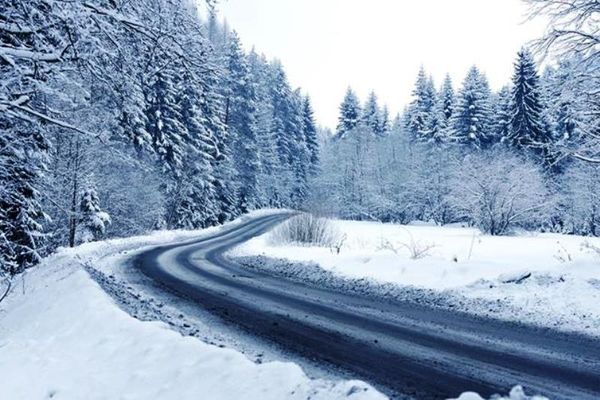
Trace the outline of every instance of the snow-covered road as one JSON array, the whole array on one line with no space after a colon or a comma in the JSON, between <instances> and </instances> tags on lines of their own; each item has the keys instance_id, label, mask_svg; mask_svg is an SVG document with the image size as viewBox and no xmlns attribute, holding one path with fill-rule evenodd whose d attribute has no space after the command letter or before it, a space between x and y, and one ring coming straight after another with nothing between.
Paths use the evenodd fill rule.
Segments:
<instances>
[{"instance_id":1,"label":"snow-covered road","mask_svg":"<svg viewBox=\"0 0 600 400\"><path fill-rule=\"evenodd\" d=\"M133 262L144 274L158 281L169 289L194 300L215 314L303 356L341 367L380 386L383 391L411 394L421 398L443 398L455 396L467 389L479 391L483 395L506 392L516 384L523 384L528 391L547 395L554 399L594 399L600 397L600 343L590 338L479 318L406 301L386 301L307 285L273 276L261 270L245 268L223 256L228 250L266 231L288 216L282 214L258 217L197 241L156 248L137 255Z\"/></svg>"}]
</instances>

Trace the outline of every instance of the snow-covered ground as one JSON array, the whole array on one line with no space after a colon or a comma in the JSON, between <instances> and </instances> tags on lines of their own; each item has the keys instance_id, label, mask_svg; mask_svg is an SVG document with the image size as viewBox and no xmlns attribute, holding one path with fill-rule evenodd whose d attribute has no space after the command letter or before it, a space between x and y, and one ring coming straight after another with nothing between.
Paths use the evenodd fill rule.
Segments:
<instances>
[{"instance_id":1,"label":"snow-covered ground","mask_svg":"<svg viewBox=\"0 0 600 400\"><path fill-rule=\"evenodd\" d=\"M298 365L287 362L254 363L237 351L210 345L192 337L186 337L159 322L143 322L132 317L118 307L114 302L85 271L84 264L95 263L117 252L133 251L143 247L193 238L216 232L220 227L197 232L162 232L148 236L87 244L74 249L64 249L44 260L40 266L17 278L12 292L0 305L0 399L200 399L383 399L382 395L363 382L309 379Z\"/></svg>"},{"instance_id":2,"label":"snow-covered ground","mask_svg":"<svg viewBox=\"0 0 600 400\"><path fill-rule=\"evenodd\" d=\"M417 224L407 226L372 222L358 222L334 220L333 224L341 236L339 253L333 247L310 247L277 243L271 232L256 238L231 251L233 256L252 256L259 255L305 263L315 263L325 270L339 277L356 280L368 279L373 282L428 289L453 299L453 303L463 305L465 311L491 315L504 319L521 321L594 335L600 335L600 257L590 246L600 247L600 239L555 234L523 232L516 236L495 237L484 235L475 229L460 227L440 227Z\"/></svg>"},{"instance_id":3,"label":"snow-covered ground","mask_svg":"<svg viewBox=\"0 0 600 400\"><path fill-rule=\"evenodd\" d=\"M549 400L542 396L528 396L525 392L521 386L517 386L512 389L507 397L493 397L494 400ZM474 392L465 392L458 398L453 400L484 400L480 395Z\"/></svg>"}]
</instances>

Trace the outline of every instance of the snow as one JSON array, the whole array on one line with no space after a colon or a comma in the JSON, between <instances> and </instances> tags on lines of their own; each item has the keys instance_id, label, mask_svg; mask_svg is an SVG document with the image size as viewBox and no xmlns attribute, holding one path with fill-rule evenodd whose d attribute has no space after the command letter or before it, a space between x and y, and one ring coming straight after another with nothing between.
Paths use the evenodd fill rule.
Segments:
<instances>
[{"instance_id":1,"label":"snow","mask_svg":"<svg viewBox=\"0 0 600 400\"><path fill-rule=\"evenodd\" d=\"M510 392L508 397L493 397L494 400L548 400L547 398L540 396L527 396L521 386L515 386ZM478 393L472 392L465 392L455 399L450 400L484 400Z\"/></svg>"},{"instance_id":2,"label":"snow","mask_svg":"<svg viewBox=\"0 0 600 400\"><path fill-rule=\"evenodd\" d=\"M453 226L440 227L423 224L402 225L335 220L331 222L346 238L339 254L332 248L274 244L270 233L258 237L233 250L231 256L254 256L261 255L303 263L315 263L336 276L349 279L368 279L374 282L429 289L449 296L460 297L466 311L495 316L499 318L526 322L594 335L600 334L600 258L588 245L600 247L600 239L556 234L522 232L517 235L500 237L484 235L475 229ZM489 311L490 301L498 305L495 310Z\"/></svg>"},{"instance_id":3,"label":"snow","mask_svg":"<svg viewBox=\"0 0 600 400\"><path fill-rule=\"evenodd\" d=\"M254 363L237 351L210 345L191 337L185 337L159 322L143 322L133 318L116 306L112 299L91 279L81 266L86 263L94 263L117 252L134 251L142 247L199 237L221 229L213 228L201 231L160 232L147 236L86 244L73 249L61 249L54 255L45 259L40 266L19 277L15 282L13 291L0 305L0 374L3 378L0 387L0 399L15 399L196 399L384 399L382 395L363 382L309 379L297 364L285 362Z\"/></svg>"}]
</instances>

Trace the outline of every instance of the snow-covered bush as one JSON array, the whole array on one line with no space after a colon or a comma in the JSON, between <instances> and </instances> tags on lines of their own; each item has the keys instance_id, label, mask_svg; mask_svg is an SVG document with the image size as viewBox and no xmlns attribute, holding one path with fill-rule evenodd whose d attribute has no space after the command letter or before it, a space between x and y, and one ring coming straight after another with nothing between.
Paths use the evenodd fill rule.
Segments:
<instances>
[{"instance_id":1,"label":"snow-covered bush","mask_svg":"<svg viewBox=\"0 0 600 400\"><path fill-rule=\"evenodd\" d=\"M570 166L562 178L564 190L561 199L560 215L562 215L562 230L567 233L600 236L600 193L598 190L600 187L600 166L593 164L579 162Z\"/></svg>"},{"instance_id":2,"label":"snow-covered bush","mask_svg":"<svg viewBox=\"0 0 600 400\"><path fill-rule=\"evenodd\" d=\"M379 249L392 251L394 254L398 255L402 249L408 250L410 259L415 260L421 259L429 256L432 249L436 247L435 243L416 240L410 231L406 230L409 240L407 241L401 241L395 242L382 237Z\"/></svg>"},{"instance_id":3,"label":"snow-covered bush","mask_svg":"<svg viewBox=\"0 0 600 400\"><path fill-rule=\"evenodd\" d=\"M100 208L98 196L94 188L88 188L82 192L80 203L80 211L81 215L77 232L77 242L82 243L94 241L100 239L104 234L107 226L111 221L110 216Z\"/></svg>"},{"instance_id":4,"label":"snow-covered bush","mask_svg":"<svg viewBox=\"0 0 600 400\"><path fill-rule=\"evenodd\" d=\"M548 220L554 201L545 184L543 176L539 169L533 164L522 158L512 154L499 152L501 153L475 153L465 157L462 163L458 164L453 175L452 188L450 199L454 206L465 218L484 232L493 235L500 235L508 233L512 227L519 227L528 228L542 225Z\"/></svg>"},{"instance_id":5,"label":"snow-covered bush","mask_svg":"<svg viewBox=\"0 0 600 400\"><path fill-rule=\"evenodd\" d=\"M277 227L271 232L270 239L273 244L291 244L289 243L320 246L325 247L334 247L338 245L342 237L341 232L332 224L330 220L307 213L293 217Z\"/></svg>"}]
</instances>

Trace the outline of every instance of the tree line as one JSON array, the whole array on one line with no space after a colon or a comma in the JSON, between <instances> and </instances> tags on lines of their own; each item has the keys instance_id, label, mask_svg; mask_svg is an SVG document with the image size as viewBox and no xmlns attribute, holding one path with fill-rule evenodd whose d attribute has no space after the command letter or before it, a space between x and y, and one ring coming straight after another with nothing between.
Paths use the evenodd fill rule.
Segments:
<instances>
[{"instance_id":1,"label":"tree line","mask_svg":"<svg viewBox=\"0 0 600 400\"><path fill-rule=\"evenodd\" d=\"M597 194L600 184L598 163L593 162L600 126L598 97L585 95L598 90L597 81L589 78L599 69L598 59L586 60L583 53L571 53L555 66L546 68L541 76L531 51L524 47L517 55L511 82L496 92L491 89L484 73L474 65L470 70L457 90L448 75L439 87L422 67L418 73L411 103L390 123L386 108L378 106L376 94L371 93L363 106L352 89L348 90L340 106L339 122L335 134L323 147L322 175L313 181L311 206L322 212L353 219L407 222L419 220L442 224L464 222L472 224L491 234L505 234L516 228L521 228L595 235L600 234L600 198Z\"/></svg>"},{"instance_id":2,"label":"tree line","mask_svg":"<svg viewBox=\"0 0 600 400\"><path fill-rule=\"evenodd\" d=\"M288 82L283 66L253 51L245 52L236 33L218 21L213 11L205 22L200 18L196 3L184 0L83 1L7 0L0 7L0 272L15 275L55 249L105 237L134 235L158 228L201 228L228 221L244 212L261 207L299 207L307 196L308 180L315 173L319 157L316 127L310 99ZM215 2L206 2L212 11Z\"/></svg>"}]
</instances>

